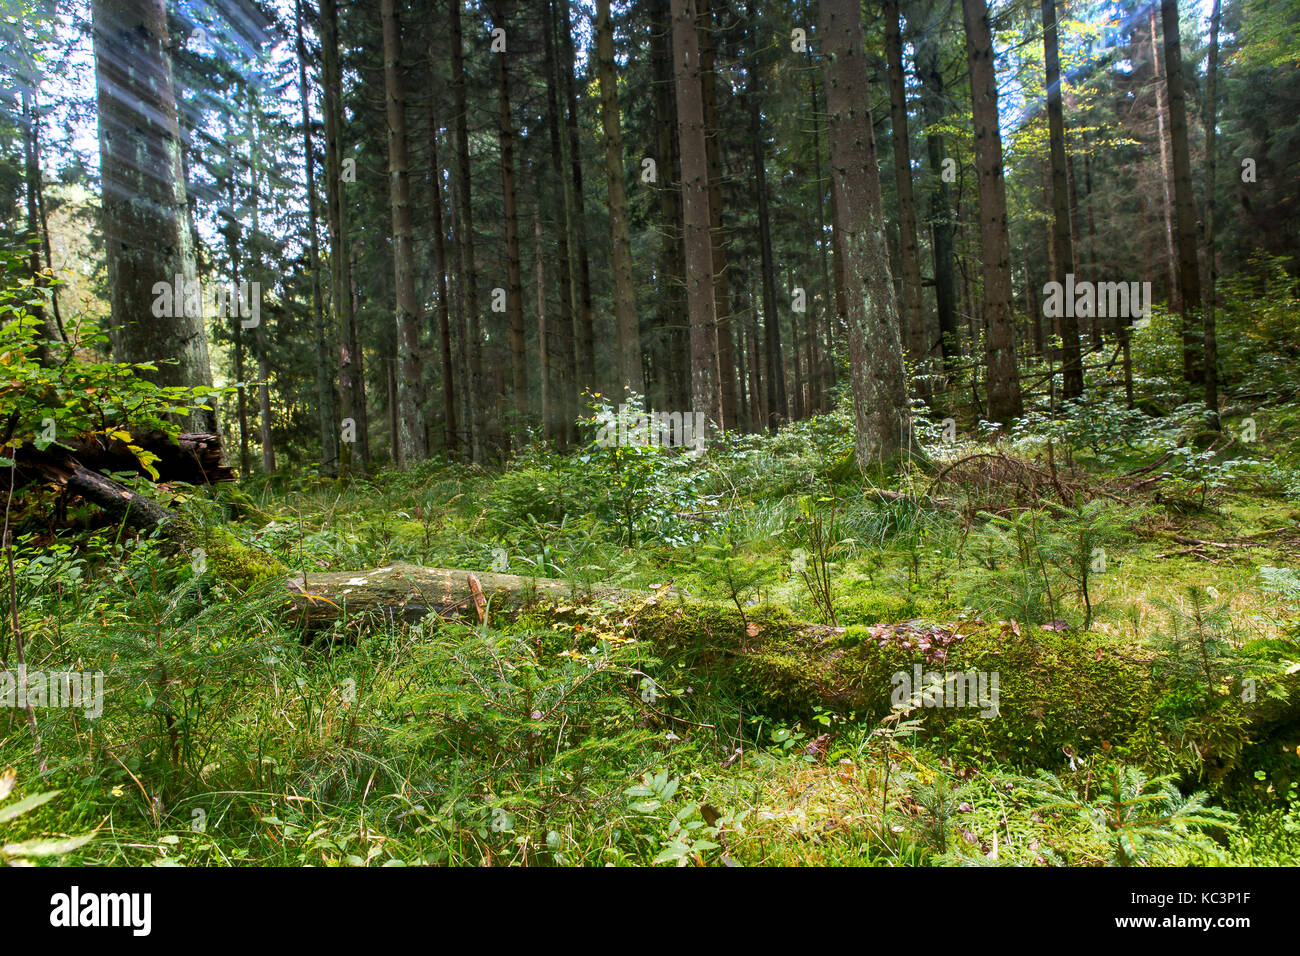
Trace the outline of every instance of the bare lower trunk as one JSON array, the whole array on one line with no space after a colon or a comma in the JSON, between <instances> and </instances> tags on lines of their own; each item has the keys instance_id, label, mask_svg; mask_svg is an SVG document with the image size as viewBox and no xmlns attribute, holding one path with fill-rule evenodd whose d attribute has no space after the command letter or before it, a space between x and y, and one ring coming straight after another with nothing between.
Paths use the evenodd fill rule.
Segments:
<instances>
[{"instance_id":1,"label":"bare lower trunk","mask_svg":"<svg viewBox=\"0 0 1300 956\"><path fill-rule=\"evenodd\" d=\"M1203 369L1196 340L1198 314L1202 304L1201 287L1197 255L1196 206L1191 179L1186 103L1182 70L1179 17L1177 0L1162 0L1161 7L1165 54L1165 71L1170 121L1170 137L1174 182L1176 231L1181 299L1184 377L1186 382L1193 383L1202 381Z\"/></svg>"},{"instance_id":2,"label":"bare lower trunk","mask_svg":"<svg viewBox=\"0 0 1300 956\"><path fill-rule=\"evenodd\" d=\"M636 313L627 204L621 122L614 57L614 35L609 0L597 0L596 33L602 128L604 134L612 256L614 310L619 386L644 395L645 388L642 370L638 321Z\"/></svg>"},{"instance_id":3,"label":"bare lower trunk","mask_svg":"<svg viewBox=\"0 0 1300 956\"><path fill-rule=\"evenodd\" d=\"M692 408L716 422L720 417L718 382L716 363L717 346L709 207L706 131L704 126L696 0L672 0L673 36L678 122L681 146L683 213L685 247L687 298L690 329L690 355Z\"/></svg>"},{"instance_id":4,"label":"bare lower trunk","mask_svg":"<svg viewBox=\"0 0 1300 956\"><path fill-rule=\"evenodd\" d=\"M388 141L389 198L391 210L396 309L395 313L397 358L402 368L397 382L396 411L395 458L401 465L408 466L427 457L427 441L419 392L420 375L418 318L421 309L415 286L412 221L410 203L408 150L405 111L405 95L401 74L401 27L395 8L395 0L381 0Z\"/></svg>"},{"instance_id":5,"label":"bare lower trunk","mask_svg":"<svg viewBox=\"0 0 1300 956\"><path fill-rule=\"evenodd\" d=\"M1206 176L1207 182L1206 233L1208 275L1208 288L1204 311L1204 377L1206 409L1210 427L1215 430L1220 429L1218 386L1216 312L1215 293L1217 276L1215 218L1215 205L1217 117L1217 81L1219 50L1220 0L1214 0L1211 16L1211 36L1207 70L1205 119L1206 139Z\"/></svg>"},{"instance_id":6,"label":"bare lower trunk","mask_svg":"<svg viewBox=\"0 0 1300 956\"><path fill-rule=\"evenodd\" d=\"M912 178L910 146L902 55L899 0L885 0L883 11L885 26L894 167L899 209L899 236L902 286L901 305L903 330L910 360L920 366L927 361L928 354L921 299L921 282ZM922 394L929 393L926 380L923 376L920 380Z\"/></svg>"},{"instance_id":7,"label":"bare lower trunk","mask_svg":"<svg viewBox=\"0 0 1300 956\"><path fill-rule=\"evenodd\" d=\"M1070 217L1070 207L1059 58L1057 14L1054 0L1042 0L1041 6L1043 23L1049 129L1053 219L1056 269L1053 280L1064 286L1067 275L1075 271L1074 251ZM1084 383L1078 321L1073 314L1073 309L1067 309L1059 316L1062 345L1063 396L1066 400L1082 396Z\"/></svg>"},{"instance_id":8,"label":"bare lower trunk","mask_svg":"<svg viewBox=\"0 0 1300 956\"><path fill-rule=\"evenodd\" d=\"M456 146L457 254L460 258L465 359L468 372L466 421L471 435L473 461L483 461L486 454L480 319L477 270L471 196L471 166L469 153L466 84L462 47L461 0L449 0L449 13L453 103L455 111Z\"/></svg>"},{"instance_id":9,"label":"bare lower trunk","mask_svg":"<svg viewBox=\"0 0 1300 956\"><path fill-rule=\"evenodd\" d=\"M92 9L98 96L102 216L113 324L112 348L118 362L160 362L150 377L159 385L210 386L212 381L185 187L165 3L161 0L93 0ZM178 275L182 284L182 302L172 302L170 308L156 308L155 283L174 284ZM191 416L191 430L208 430L213 416L199 413Z\"/></svg>"},{"instance_id":10,"label":"bare lower trunk","mask_svg":"<svg viewBox=\"0 0 1300 956\"><path fill-rule=\"evenodd\" d=\"M507 52L494 53L497 69L498 133L502 183L507 271L506 296L511 362L511 387L514 409L520 418L518 424L522 426L528 412L526 353L526 336L522 292L522 280L515 158L515 145ZM493 0L492 19L495 29L506 31L508 18L506 0Z\"/></svg>"},{"instance_id":11,"label":"bare lower trunk","mask_svg":"<svg viewBox=\"0 0 1300 956\"><path fill-rule=\"evenodd\" d=\"M968 63L971 79L978 188L981 261L983 268L983 295L989 419L1006 424L1022 413L1011 304L1012 292L1007 213L993 45L985 0L962 0L967 39Z\"/></svg>"},{"instance_id":12,"label":"bare lower trunk","mask_svg":"<svg viewBox=\"0 0 1300 956\"><path fill-rule=\"evenodd\" d=\"M915 444L912 439L897 306L889 269L883 210L869 103L870 99L859 0L822 0L820 5L832 173L843 263L855 430L855 456L860 467L892 463Z\"/></svg>"}]
</instances>

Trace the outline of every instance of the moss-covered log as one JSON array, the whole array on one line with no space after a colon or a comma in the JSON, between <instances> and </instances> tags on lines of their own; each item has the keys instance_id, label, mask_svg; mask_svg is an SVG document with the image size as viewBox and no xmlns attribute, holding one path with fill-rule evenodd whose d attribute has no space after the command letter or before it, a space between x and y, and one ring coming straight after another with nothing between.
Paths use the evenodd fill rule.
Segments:
<instances>
[{"instance_id":1,"label":"moss-covered log","mask_svg":"<svg viewBox=\"0 0 1300 956\"><path fill-rule=\"evenodd\" d=\"M326 625L342 617L360 616L414 622L431 614L450 619L476 621L480 616L472 582L477 582L488 616L495 611L513 611L534 603L564 604L579 601L646 601L647 595L618 589L576 587L559 580L399 564L359 571L316 573L289 578L288 585L295 613L310 629Z\"/></svg>"}]
</instances>

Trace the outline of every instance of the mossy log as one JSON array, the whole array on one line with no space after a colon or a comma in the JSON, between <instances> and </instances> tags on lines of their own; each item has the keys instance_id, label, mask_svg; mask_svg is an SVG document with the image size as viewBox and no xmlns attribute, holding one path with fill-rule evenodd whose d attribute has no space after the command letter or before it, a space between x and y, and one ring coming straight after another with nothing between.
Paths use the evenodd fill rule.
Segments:
<instances>
[{"instance_id":1,"label":"mossy log","mask_svg":"<svg viewBox=\"0 0 1300 956\"><path fill-rule=\"evenodd\" d=\"M414 622L432 614L446 619L476 621L496 611L512 611L539 602L555 605L595 601L645 601L648 595L614 588L573 586L565 581L396 563L389 566L359 571L313 573L288 578L287 584L296 614L309 629L325 626L340 618L357 616ZM475 593L475 583L482 598L482 614Z\"/></svg>"}]
</instances>

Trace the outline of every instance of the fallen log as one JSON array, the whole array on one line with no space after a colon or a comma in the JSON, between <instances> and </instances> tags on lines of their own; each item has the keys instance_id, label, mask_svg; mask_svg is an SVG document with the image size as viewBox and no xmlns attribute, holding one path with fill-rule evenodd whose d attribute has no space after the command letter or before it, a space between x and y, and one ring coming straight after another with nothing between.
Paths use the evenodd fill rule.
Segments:
<instances>
[{"instance_id":1,"label":"fallen log","mask_svg":"<svg viewBox=\"0 0 1300 956\"><path fill-rule=\"evenodd\" d=\"M148 474L135 452L121 439L92 434L41 450L32 445L24 445L15 456L18 467L15 485L20 486L33 480L44 480L64 484L68 476L78 468L91 472ZM175 438L160 431L151 431L132 436L132 443L156 457L152 464L157 476L149 476L156 482L184 482L197 485L233 481L236 476L234 470L222 462L223 451L220 435L184 432Z\"/></svg>"},{"instance_id":2,"label":"fallen log","mask_svg":"<svg viewBox=\"0 0 1300 956\"><path fill-rule=\"evenodd\" d=\"M588 587L559 580L395 563L388 566L359 571L319 572L287 577L286 585L296 619L310 630L328 626L341 618L376 618L413 623L432 614L445 619L475 622L481 619L473 588L476 582L486 604L486 615L496 610L514 610L540 602L558 605L569 603L602 601L625 602L645 601L653 595L608 587Z\"/></svg>"},{"instance_id":3,"label":"fallen log","mask_svg":"<svg viewBox=\"0 0 1300 956\"><path fill-rule=\"evenodd\" d=\"M153 464L160 482L178 481L196 485L232 481L236 478L233 468L223 463L223 449L220 435L204 433L183 433L174 438L160 431L151 431L133 436L133 443L158 457ZM121 439L114 439L104 442L103 436L95 435L71 443L71 455L87 469L103 472L131 472L144 473L135 455Z\"/></svg>"}]
</instances>

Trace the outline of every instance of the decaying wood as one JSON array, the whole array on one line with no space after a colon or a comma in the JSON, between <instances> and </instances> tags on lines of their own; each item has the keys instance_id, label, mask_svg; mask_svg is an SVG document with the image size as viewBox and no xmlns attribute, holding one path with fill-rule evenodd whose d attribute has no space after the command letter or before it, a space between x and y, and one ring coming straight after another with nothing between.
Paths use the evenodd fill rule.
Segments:
<instances>
[{"instance_id":1,"label":"decaying wood","mask_svg":"<svg viewBox=\"0 0 1300 956\"><path fill-rule=\"evenodd\" d=\"M360 571L313 573L288 578L287 585L295 615L309 630L327 626L341 618L364 617L398 620L413 623L429 615L480 624L495 609L516 609L540 601L559 605L584 601L644 601L652 595L613 588L574 586L561 580L430 567L398 563L384 567Z\"/></svg>"},{"instance_id":2,"label":"decaying wood","mask_svg":"<svg viewBox=\"0 0 1300 956\"><path fill-rule=\"evenodd\" d=\"M79 467L91 472L132 472L143 475L147 474L135 453L121 439L107 439L102 435L89 435L41 450L27 444L15 455L18 463L17 484L44 480L64 484L68 476ZM223 451L220 435L186 432L174 438L162 432L152 431L132 436L132 443L158 457L153 463L159 482L179 481L197 485L235 480L235 471L222 462Z\"/></svg>"},{"instance_id":3,"label":"decaying wood","mask_svg":"<svg viewBox=\"0 0 1300 956\"><path fill-rule=\"evenodd\" d=\"M172 513L165 507L148 497L134 492L117 482L74 462L60 483L69 491L98 506L115 520L141 530L150 531L157 527L168 524Z\"/></svg>"}]
</instances>

